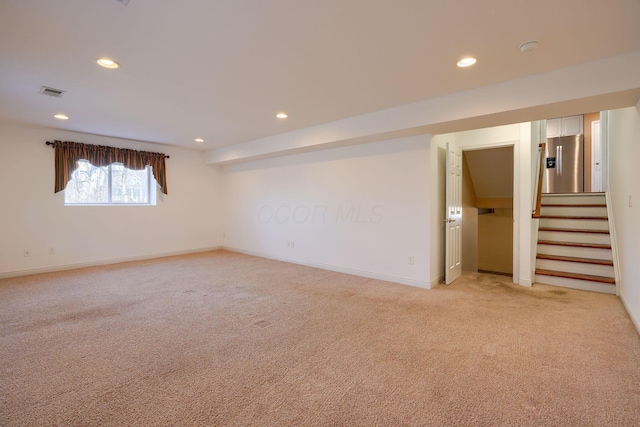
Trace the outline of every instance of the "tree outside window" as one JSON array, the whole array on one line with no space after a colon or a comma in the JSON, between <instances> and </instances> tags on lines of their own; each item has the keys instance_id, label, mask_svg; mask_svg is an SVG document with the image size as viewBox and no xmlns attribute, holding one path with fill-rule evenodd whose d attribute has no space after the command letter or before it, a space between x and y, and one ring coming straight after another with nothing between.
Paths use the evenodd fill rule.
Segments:
<instances>
[{"instance_id":1,"label":"tree outside window","mask_svg":"<svg viewBox=\"0 0 640 427\"><path fill-rule=\"evenodd\" d=\"M77 169L72 173L72 179L68 182L65 192L65 204L69 205L122 204L156 204L150 202L152 193L150 188L155 188L155 182L149 166L142 170L133 170L126 168L121 163L115 163L108 166L97 167L85 160L77 162Z\"/></svg>"}]
</instances>

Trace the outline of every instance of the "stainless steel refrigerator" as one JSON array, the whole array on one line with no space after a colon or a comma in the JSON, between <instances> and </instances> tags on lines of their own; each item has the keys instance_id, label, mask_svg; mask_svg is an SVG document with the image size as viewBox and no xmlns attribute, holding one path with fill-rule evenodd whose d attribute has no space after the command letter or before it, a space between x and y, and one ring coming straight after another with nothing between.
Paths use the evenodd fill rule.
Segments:
<instances>
[{"instance_id":1,"label":"stainless steel refrigerator","mask_svg":"<svg viewBox=\"0 0 640 427\"><path fill-rule=\"evenodd\" d=\"M583 136L580 135L562 137L548 138L545 149L545 168L543 184L543 193L579 193L584 191L584 155Z\"/></svg>"}]
</instances>

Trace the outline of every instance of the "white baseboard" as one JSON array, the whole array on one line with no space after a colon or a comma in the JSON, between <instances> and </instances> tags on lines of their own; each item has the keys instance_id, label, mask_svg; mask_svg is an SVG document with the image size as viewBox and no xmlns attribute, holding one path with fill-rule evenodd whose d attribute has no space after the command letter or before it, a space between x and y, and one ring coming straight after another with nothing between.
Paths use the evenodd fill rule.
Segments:
<instances>
[{"instance_id":1,"label":"white baseboard","mask_svg":"<svg viewBox=\"0 0 640 427\"><path fill-rule=\"evenodd\" d=\"M525 279L520 279L518 285L526 287L532 287L533 285L533 281Z\"/></svg>"},{"instance_id":2,"label":"white baseboard","mask_svg":"<svg viewBox=\"0 0 640 427\"><path fill-rule=\"evenodd\" d=\"M430 283L426 281L422 281L404 277L390 275L347 267L308 261L294 259L285 257L275 256L270 254L236 248L233 247L223 246L222 249L234 252L270 259L322 269L342 273L379 280L397 283L426 289L430 289Z\"/></svg>"},{"instance_id":3,"label":"white baseboard","mask_svg":"<svg viewBox=\"0 0 640 427\"><path fill-rule=\"evenodd\" d=\"M283 257L274 256L269 254L224 246L211 247L151 254L129 257L115 258L78 263L66 264L29 269L5 272L0 273L0 279L53 272L105 265L182 255L218 250L223 249L235 252L286 262L348 274L407 285L422 288L429 289L440 281L440 278L433 282L422 281L404 277L390 275L347 267L299 260Z\"/></svg>"},{"instance_id":4,"label":"white baseboard","mask_svg":"<svg viewBox=\"0 0 640 427\"><path fill-rule=\"evenodd\" d=\"M430 288L432 288L439 284L443 283L445 280L445 276L443 275L441 276L440 276L430 282Z\"/></svg>"},{"instance_id":5,"label":"white baseboard","mask_svg":"<svg viewBox=\"0 0 640 427\"><path fill-rule=\"evenodd\" d=\"M178 251L150 254L138 256L91 261L79 263L67 264L29 269L5 272L0 272L0 279L60 271L105 265L159 258L211 251L222 249L219 245L214 247L202 248Z\"/></svg>"},{"instance_id":6,"label":"white baseboard","mask_svg":"<svg viewBox=\"0 0 640 427\"><path fill-rule=\"evenodd\" d=\"M640 333L640 320L636 317L635 313L631 310L622 292L619 296L632 322L636 328L637 331L639 335Z\"/></svg>"}]
</instances>

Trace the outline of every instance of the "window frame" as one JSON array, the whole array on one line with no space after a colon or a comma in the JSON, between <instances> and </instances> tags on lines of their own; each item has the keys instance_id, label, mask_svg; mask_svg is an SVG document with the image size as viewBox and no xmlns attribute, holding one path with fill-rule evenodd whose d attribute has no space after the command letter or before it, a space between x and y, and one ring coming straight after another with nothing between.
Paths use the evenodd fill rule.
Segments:
<instances>
[{"instance_id":1,"label":"window frame","mask_svg":"<svg viewBox=\"0 0 640 427\"><path fill-rule=\"evenodd\" d=\"M120 162L115 162L105 166L96 166L86 159L79 160L88 163L93 167L101 168L105 167L107 174L107 203L93 202L83 203L71 202L67 202L66 197L66 187L64 193L64 206L156 206L158 186L152 171L152 167L150 165L146 165L144 170L147 178L147 189L148 199L146 203L125 203L113 202L112 187L112 168L113 164L124 165ZM126 170L133 170L127 168L123 166ZM69 182L75 181L72 178Z\"/></svg>"}]
</instances>

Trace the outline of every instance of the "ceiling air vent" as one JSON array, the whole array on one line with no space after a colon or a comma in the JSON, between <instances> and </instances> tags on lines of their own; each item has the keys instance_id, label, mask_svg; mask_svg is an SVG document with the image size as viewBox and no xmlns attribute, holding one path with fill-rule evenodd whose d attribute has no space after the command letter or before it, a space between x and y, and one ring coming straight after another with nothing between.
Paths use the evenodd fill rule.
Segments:
<instances>
[{"instance_id":1,"label":"ceiling air vent","mask_svg":"<svg viewBox=\"0 0 640 427\"><path fill-rule=\"evenodd\" d=\"M130 0L112 0L115 2L122 5L122 6L126 6L128 4Z\"/></svg>"},{"instance_id":2,"label":"ceiling air vent","mask_svg":"<svg viewBox=\"0 0 640 427\"><path fill-rule=\"evenodd\" d=\"M49 87L44 86L43 85L39 91L40 95L41 94L53 97L61 98L65 92L65 91Z\"/></svg>"}]
</instances>

